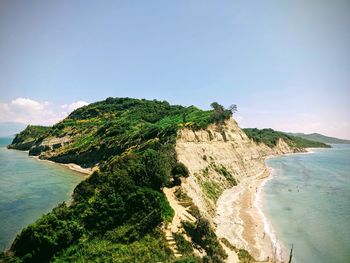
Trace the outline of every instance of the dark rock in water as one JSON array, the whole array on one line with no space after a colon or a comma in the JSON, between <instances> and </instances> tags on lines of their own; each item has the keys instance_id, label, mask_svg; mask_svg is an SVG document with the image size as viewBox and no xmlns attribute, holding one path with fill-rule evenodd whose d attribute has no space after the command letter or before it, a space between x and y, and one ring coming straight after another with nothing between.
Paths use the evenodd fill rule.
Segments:
<instances>
[{"instance_id":1,"label":"dark rock in water","mask_svg":"<svg viewBox=\"0 0 350 263\"><path fill-rule=\"evenodd\" d=\"M288 211L292 211L292 208L290 207L285 207L284 210Z\"/></svg>"}]
</instances>

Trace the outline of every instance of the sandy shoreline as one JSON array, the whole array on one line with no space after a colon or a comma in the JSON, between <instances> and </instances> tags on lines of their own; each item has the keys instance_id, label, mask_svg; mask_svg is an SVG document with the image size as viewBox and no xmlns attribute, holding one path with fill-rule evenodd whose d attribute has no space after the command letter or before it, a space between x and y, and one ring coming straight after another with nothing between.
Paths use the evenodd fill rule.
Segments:
<instances>
[{"instance_id":1,"label":"sandy shoreline","mask_svg":"<svg viewBox=\"0 0 350 263\"><path fill-rule=\"evenodd\" d=\"M87 175L91 175L94 171L94 169L92 168L84 168L78 165L73 163L69 163L67 164L55 162L50 160L42 159L41 159L37 156L33 156L27 155L30 157L36 159L34 160L49 162L55 164L56 164L67 167L67 168L76 172L78 172ZM21 152L29 153L29 150L24 151L22 150L14 149L10 149L8 150L13 150Z\"/></svg>"},{"instance_id":2,"label":"sandy shoreline","mask_svg":"<svg viewBox=\"0 0 350 263\"><path fill-rule=\"evenodd\" d=\"M270 170L267 169L253 178L248 178L235 187L224 191L217 204L217 215L214 222L217 224L217 230L216 232L219 237L223 237L239 248L243 248L249 251L256 260L268 260L279 259L276 255L275 246L276 242L272 231L268 231L271 229L267 224L267 220L264 216L261 209L261 189L263 185L270 177Z\"/></svg>"},{"instance_id":3,"label":"sandy shoreline","mask_svg":"<svg viewBox=\"0 0 350 263\"><path fill-rule=\"evenodd\" d=\"M43 161L52 163L60 165L66 167L71 170L85 175L91 175L93 173L93 169L91 168L84 168L78 165L73 163L65 164L52 161L51 160L41 159L36 156L29 156L39 161Z\"/></svg>"},{"instance_id":4,"label":"sandy shoreline","mask_svg":"<svg viewBox=\"0 0 350 263\"><path fill-rule=\"evenodd\" d=\"M287 248L277 239L272 226L268 219L263 212L263 187L268 180L272 179L273 175L273 169L268 167L265 162L266 169L262 172L254 177L248 177L241 181L240 184L230 189L225 190L217 202L217 214L214 221L217 226L216 234L220 237L225 238L239 248L243 248L249 251L252 256L257 260L267 262L288 262L289 252L289 248ZM313 153L312 148L308 148L306 152L296 153L289 154L308 154ZM265 160L276 157L279 156L267 156Z\"/></svg>"}]
</instances>

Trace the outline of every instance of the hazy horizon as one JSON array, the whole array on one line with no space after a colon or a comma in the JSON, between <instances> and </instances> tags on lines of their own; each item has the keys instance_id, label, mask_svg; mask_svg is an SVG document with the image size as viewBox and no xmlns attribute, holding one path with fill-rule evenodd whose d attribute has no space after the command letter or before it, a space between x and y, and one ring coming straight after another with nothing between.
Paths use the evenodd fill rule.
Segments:
<instances>
[{"instance_id":1,"label":"hazy horizon","mask_svg":"<svg viewBox=\"0 0 350 263\"><path fill-rule=\"evenodd\" d=\"M246 1L223 1L220 5L211 1L182 1L170 2L158 1L136 2L105 1L101 4L96 1L0 1L0 124L12 122L17 123L50 125L62 119L77 107L110 97L129 97L166 100L172 104L193 105L207 110L211 102L216 101L224 105L237 104L238 108L235 118L242 127L271 128L282 131L311 133L315 132L339 138L350 139L350 50L350 2L345 0L274 1L260 1L254 4Z\"/></svg>"}]
</instances>

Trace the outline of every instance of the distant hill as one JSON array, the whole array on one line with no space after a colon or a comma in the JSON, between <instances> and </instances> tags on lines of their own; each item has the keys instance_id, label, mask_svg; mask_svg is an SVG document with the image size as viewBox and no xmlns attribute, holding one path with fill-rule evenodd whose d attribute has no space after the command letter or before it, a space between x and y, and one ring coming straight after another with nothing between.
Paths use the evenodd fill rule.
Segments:
<instances>
[{"instance_id":1,"label":"distant hill","mask_svg":"<svg viewBox=\"0 0 350 263\"><path fill-rule=\"evenodd\" d=\"M289 146L299 148L308 148L312 147L329 148L330 146L323 142L316 140L312 140L291 134L289 134L271 129L244 128L244 131L248 137L258 143L263 143L272 148L276 145L279 139L283 139Z\"/></svg>"},{"instance_id":2,"label":"distant hill","mask_svg":"<svg viewBox=\"0 0 350 263\"><path fill-rule=\"evenodd\" d=\"M341 139L333 137L326 136L318 133L305 134L303 133L286 133L293 136L295 136L312 141L322 142L328 144L350 144L350 140Z\"/></svg>"}]
</instances>

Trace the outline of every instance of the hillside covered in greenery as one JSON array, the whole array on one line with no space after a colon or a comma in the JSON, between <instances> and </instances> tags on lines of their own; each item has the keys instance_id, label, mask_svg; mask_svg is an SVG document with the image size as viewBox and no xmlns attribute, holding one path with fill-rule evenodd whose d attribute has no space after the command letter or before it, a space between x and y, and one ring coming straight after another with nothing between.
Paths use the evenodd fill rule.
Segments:
<instances>
[{"instance_id":1,"label":"hillside covered in greenery","mask_svg":"<svg viewBox=\"0 0 350 263\"><path fill-rule=\"evenodd\" d=\"M47 131L48 132L50 128L49 127L33 125L28 125L23 131L16 135L11 145L7 146L11 149L25 150L29 150L32 146L33 147L37 139L45 135Z\"/></svg>"},{"instance_id":2,"label":"hillside covered in greenery","mask_svg":"<svg viewBox=\"0 0 350 263\"><path fill-rule=\"evenodd\" d=\"M50 128L46 128L36 134L34 143L30 150L30 154L62 163L73 162L86 167L99 166L98 170L77 186L74 191L71 205L61 204L22 231L16 238L9 251L1 256L4 262L202 262L223 262L225 255L208 223L199 216L196 224L188 228L193 239L208 255L202 259L193 256L191 247L187 247L183 257L177 260L173 253L168 247L161 226L172 220L173 212L160 188L178 183L179 176L187 176L189 170L177 161L174 147L178 128L189 127L193 129L205 128L211 123L224 121L232 115L232 111L224 109L220 104L213 104L213 110L205 111L192 107L173 106L166 102L121 98L109 98L103 101L91 104L75 110L67 118ZM17 141L24 136L35 137L28 129L16 138L11 146L15 148ZM181 244L188 242L180 238Z\"/></svg>"},{"instance_id":3,"label":"hillside covered in greenery","mask_svg":"<svg viewBox=\"0 0 350 263\"><path fill-rule=\"evenodd\" d=\"M78 109L73 112L65 119L52 127L44 133L37 134L36 141L31 144L34 146L30 148L30 155L40 155L40 158L47 159L62 163L76 163L84 167L90 167L107 160L109 157L119 155L132 147L140 147L152 139L157 139L161 144L173 142L178 128L187 127L194 129L206 128L210 123L223 121L231 116L231 111L225 109L220 105L212 104L216 109L209 111L200 110L194 106L186 107L174 105L170 106L168 102L152 101L124 98L109 98L104 101L95 103L89 105ZM23 131L10 147L15 149L17 140L24 139L22 133L30 133L34 126L30 126L24 132ZM56 140L49 140L52 138Z\"/></svg>"},{"instance_id":4,"label":"hillside covered in greenery","mask_svg":"<svg viewBox=\"0 0 350 263\"><path fill-rule=\"evenodd\" d=\"M324 143L315 141L308 140L300 137L290 135L282 132L276 131L272 129L265 129L249 128L245 128L244 131L248 137L258 143L263 143L272 148L276 145L279 139L283 139L289 146L297 148L308 148L312 147L329 148L330 146Z\"/></svg>"}]
</instances>

